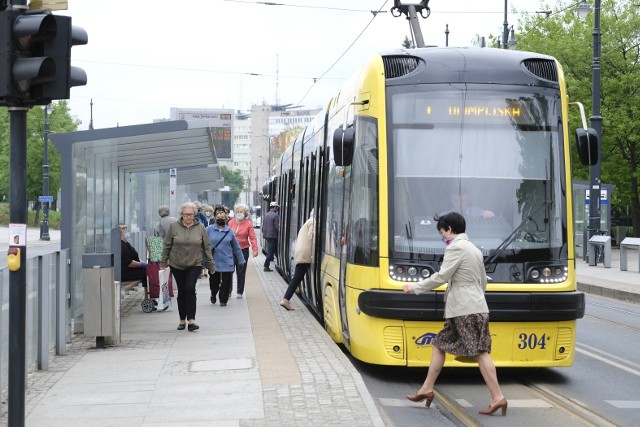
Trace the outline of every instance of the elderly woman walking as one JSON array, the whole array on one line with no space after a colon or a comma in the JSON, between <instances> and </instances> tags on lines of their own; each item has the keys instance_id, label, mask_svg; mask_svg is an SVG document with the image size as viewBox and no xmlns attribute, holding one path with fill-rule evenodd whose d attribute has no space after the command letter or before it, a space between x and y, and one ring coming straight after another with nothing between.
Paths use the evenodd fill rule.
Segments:
<instances>
[{"instance_id":1,"label":"elderly woman walking","mask_svg":"<svg viewBox=\"0 0 640 427\"><path fill-rule=\"evenodd\" d=\"M233 231L240 246L243 255L244 263L240 260L237 260L236 270L237 280L237 298L242 298L244 293L247 264L249 256L250 247L255 258L258 254L258 246L255 231L252 223L249 217L249 208L245 205L241 203L234 206L234 217L229 221L228 225Z\"/></svg>"},{"instance_id":2,"label":"elderly woman walking","mask_svg":"<svg viewBox=\"0 0 640 427\"><path fill-rule=\"evenodd\" d=\"M196 208L193 203L185 203L179 208L180 218L175 222L169 225L169 229L164 239L161 260L162 265L169 265L171 272L177 281L178 293L177 299L180 320L177 330L184 330L186 326L190 332L200 328L195 322L196 308L196 284L200 273L203 260L203 255L210 272L215 272L215 265L211 253L211 245L203 224L195 220Z\"/></svg>"},{"instance_id":3,"label":"elderly woman walking","mask_svg":"<svg viewBox=\"0 0 640 427\"><path fill-rule=\"evenodd\" d=\"M439 271L428 278L414 284L404 284L403 288L405 293L423 294L448 282L445 294L445 322L443 328L432 341L432 354L427 376L422 386L416 394L405 396L410 400L416 402L425 400L428 408L434 397L433 389L436 380L444 364L446 352L461 357L473 357L479 365L481 374L490 392L491 400L487 409L478 412L488 416L499 410L506 416L508 404L499 385L495 366L489 353L491 349L491 337L489 329L489 311L484 294L487 282L482 253L469 240L466 234L466 223L464 217L455 211L434 218L437 222L437 228L446 246L442 264Z\"/></svg>"},{"instance_id":4,"label":"elderly woman walking","mask_svg":"<svg viewBox=\"0 0 640 427\"><path fill-rule=\"evenodd\" d=\"M209 277L211 294L210 300L213 305L219 296L221 308L226 306L232 285L234 266L246 263L234 233L226 224L227 215L223 206L219 205L214 208L214 216L217 224L208 226L206 229L212 247L213 257L216 262L217 267L217 271Z\"/></svg>"}]
</instances>

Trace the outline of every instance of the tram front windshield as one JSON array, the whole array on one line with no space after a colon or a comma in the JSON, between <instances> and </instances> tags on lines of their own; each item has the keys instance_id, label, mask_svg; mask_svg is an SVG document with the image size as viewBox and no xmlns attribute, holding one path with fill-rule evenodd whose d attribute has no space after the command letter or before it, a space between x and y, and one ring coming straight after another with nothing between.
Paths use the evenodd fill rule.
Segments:
<instances>
[{"instance_id":1,"label":"tram front windshield","mask_svg":"<svg viewBox=\"0 0 640 427\"><path fill-rule=\"evenodd\" d=\"M533 93L529 88L489 85L448 84L389 88L389 126L390 206L390 256L397 258L415 257L430 258L445 251L433 217L456 210L464 215L470 240L487 256L496 255L496 261L536 255L542 259L558 259L566 240L566 223L563 191L563 148L560 142L561 124L561 104L558 91L542 88Z\"/></svg>"}]
</instances>

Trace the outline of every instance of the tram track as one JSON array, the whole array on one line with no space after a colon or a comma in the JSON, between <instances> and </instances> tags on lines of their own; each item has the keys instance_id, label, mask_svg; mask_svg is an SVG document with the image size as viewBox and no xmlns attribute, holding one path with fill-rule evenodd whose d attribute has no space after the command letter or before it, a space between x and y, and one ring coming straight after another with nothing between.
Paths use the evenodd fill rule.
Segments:
<instances>
[{"instance_id":1,"label":"tram track","mask_svg":"<svg viewBox=\"0 0 640 427\"><path fill-rule=\"evenodd\" d=\"M461 405L458 401L440 389L434 388L434 396L443 411L455 422L467 427L477 427L481 425L468 411L465 407Z\"/></svg>"},{"instance_id":2,"label":"tram track","mask_svg":"<svg viewBox=\"0 0 640 427\"><path fill-rule=\"evenodd\" d=\"M605 318L593 315L585 314L584 318L586 318L596 320L616 327L617 328L622 328L638 333L640 333L640 328L636 327L630 325L622 324L617 321L606 319ZM634 316L636 315L632 313Z\"/></svg>"},{"instance_id":3,"label":"tram track","mask_svg":"<svg viewBox=\"0 0 640 427\"><path fill-rule=\"evenodd\" d=\"M616 424L609 421L604 418L599 414L593 411L584 404L574 399L567 397L552 390L543 384L531 381L519 375L515 375L511 377L528 390L527 391L557 410L561 411L569 417L580 421L580 425L592 427L616 427ZM451 421L458 425L469 427L476 427L484 425L483 419L470 412L468 407L466 407L455 398L442 389L447 387L442 387L434 389L435 401L438 406L447 416Z\"/></svg>"},{"instance_id":4,"label":"tram track","mask_svg":"<svg viewBox=\"0 0 640 427\"><path fill-rule=\"evenodd\" d=\"M513 377L539 398L551 404L555 407L573 416L577 417L584 422L584 426L605 427L616 427L616 424L612 423L590 409L585 405L577 400L566 397L552 390L544 385L524 378L518 375Z\"/></svg>"}]
</instances>

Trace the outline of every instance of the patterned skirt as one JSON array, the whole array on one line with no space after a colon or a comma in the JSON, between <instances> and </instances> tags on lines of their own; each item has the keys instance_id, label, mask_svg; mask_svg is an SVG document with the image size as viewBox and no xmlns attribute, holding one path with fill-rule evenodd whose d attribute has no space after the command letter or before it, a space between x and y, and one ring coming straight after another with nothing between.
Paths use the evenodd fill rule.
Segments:
<instances>
[{"instance_id":1,"label":"patterned skirt","mask_svg":"<svg viewBox=\"0 0 640 427\"><path fill-rule=\"evenodd\" d=\"M473 314L446 319L443 328L432 342L432 345L446 353L461 357L471 357L476 356L484 352L490 352L492 342L489 327L489 313Z\"/></svg>"}]
</instances>

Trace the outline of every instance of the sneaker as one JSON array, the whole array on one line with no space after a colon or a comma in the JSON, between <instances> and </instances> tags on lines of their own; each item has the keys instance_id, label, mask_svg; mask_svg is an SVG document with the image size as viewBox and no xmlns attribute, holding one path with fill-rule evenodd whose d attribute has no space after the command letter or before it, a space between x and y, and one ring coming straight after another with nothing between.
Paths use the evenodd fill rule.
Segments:
<instances>
[{"instance_id":1,"label":"sneaker","mask_svg":"<svg viewBox=\"0 0 640 427\"><path fill-rule=\"evenodd\" d=\"M273 270L268 267L264 267L263 271L268 272L272 272Z\"/></svg>"},{"instance_id":2,"label":"sneaker","mask_svg":"<svg viewBox=\"0 0 640 427\"><path fill-rule=\"evenodd\" d=\"M215 296L211 296L210 299L211 303L214 304L216 303L216 298Z\"/></svg>"},{"instance_id":3,"label":"sneaker","mask_svg":"<svg viewBox=\"0 0 640 427\"><path fill-rule=\"evenodd\" d=\"M288 311L294 311L295 309L290 303L290 302L285 299L283 299L280 303L280 305Z\"/></svg>"},{"instance_id":4,"label":"sneaker","mask_svg":"<svg viewBox=\"0 0 640 427\"><path fill-rule=\"evenodd\" d=\"M237 294L237 298L240 299L244 298L243 297L243 294Z\"/></svg>"}]
</instances>

